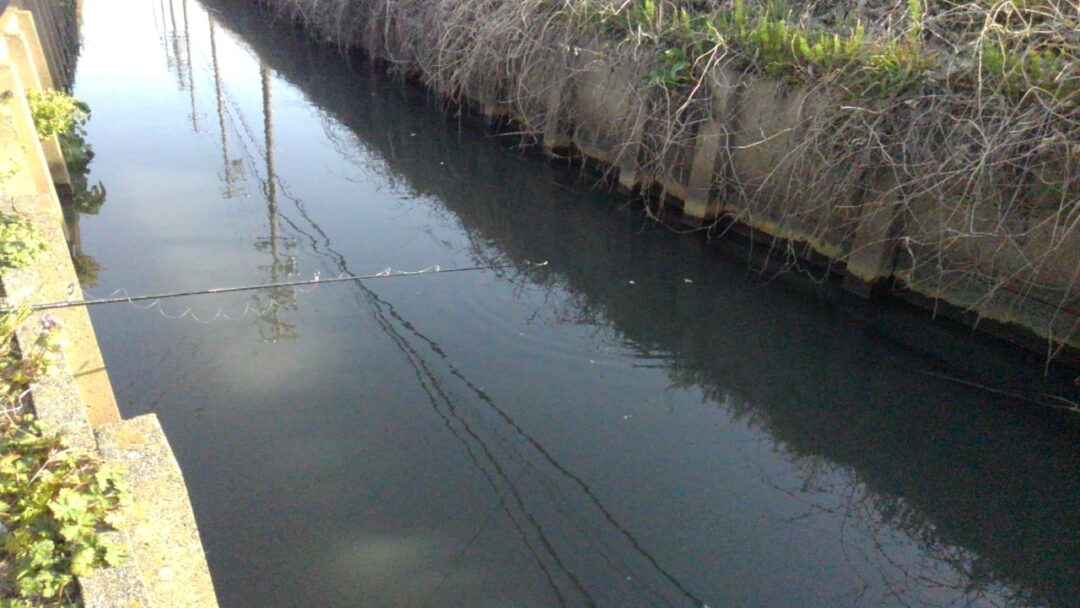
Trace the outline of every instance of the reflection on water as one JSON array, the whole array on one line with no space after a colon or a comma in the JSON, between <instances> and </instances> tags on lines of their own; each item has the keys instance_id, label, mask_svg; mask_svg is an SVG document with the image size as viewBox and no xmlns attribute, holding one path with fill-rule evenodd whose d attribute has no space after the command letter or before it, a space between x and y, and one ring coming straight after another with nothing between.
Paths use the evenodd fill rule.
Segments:
<instances>
[{"instance_id":1,"label":"reflection on water","mask_svg":"<svg viewBox=\"0 0 1080 608\"><path fill-rule=\"evenodd\" d=\"M216 34L217 28L212 14L207 14L210 51L212 64L215 102L220 138L220 144L222 159L222 171L219 176L221 180L221 198L226 199L231 199L237 196L244 195L243 186L245 178L243 160L238 158L231 158L228 141L228 134L229 130L226 125L226 114L224 105L220 63L217 50ZM266 92L267 101L264 105L268 117L271 109L269 102L269 82L263 87ZM272 140L271 127L272 121L267 117L266 141ZM268 157L268 167L270 162Z\"/></svg>"},{"instance_id":2,"label":"reflection on water","mask_svg":"<svg viewBox=\"0 0 1080 608\"><path fill-rule=\"evenodd\" d=\"M297 337L295 326L284 320L280 315L285 311L296 308L294 288L276 285L287 278L295 278L297 273L297 261L295 255L290 255L282 249L291 249L295 244L295 239L279 236L279 217L277 196L278 178L274 164L273 111L269 70L265 63L260 63L260 71L264 125L264 151L266 174L262 189L267 202L269 234L264 238L258 239L255 244L256 250L270 254L270 265L259 267L269 272L266 283L276 286L254 293L253 298L257 307L263 311L258 316L260 334L264 342L275 343L281 340L291 340ZM223 178L224 188L228 189L230 177L227 169ZM222 156L227 158L224 130L222 136ZM211 36L214 25L210 22Z\"/></svg>"},{"instance_id":3,"label":"reflection on water","mask_svg":"<svg viewBox=\"0 0 1080 608\"><path fill-rule=\"evenodd\" d=\"M190 109L189 118L192 130L196 133L200 132L199 117L196 107L195 81L191 57L191 36L188 12L188 0L158 0L157 8L161 16L159 21L154 22L161 35L162 45L165 51L167 68L175 75L178 91L189 93Z\"/></svg>"},{"instance_id":4,"label":"reflection on water","mask_svg":"<svg viewBox=\"0 0 1080 608\"><path fill-rule=\"evenodd\" d=\"M91 145L87 141L84 125L74 125L69 131L59 135L58 139L65 159L70 183L58 185L57 193L60 200L65 224L65 230L72 259L80 284L84 288L96 287L101 267L95 258L84 252L80 229L80 218L84 215L98 215L106 200L107 193L104 185L100 182L91 184L88 175L95 154Z\"/></svg>"},{"instance_id":5,"label":"reflection on water","mask_svg":"<svg viewBox=\"0 0 1080 608\"><path fill-rule=\"evenodd\" d=\"M110 186L110 205L83 228L104 265L102 287L139 289L261 282L395 268L549 260L544 268L260 293L255 302L228 298L194 307L255 310L254 319L203 325L119 308L93 314L125 414L158 411L185 471L223 606L859 606L1074 605L1080 594L1080 435L1070 419L1033 411L976 384L1011 393L1077 396L1064 378L1044 377L1038 362L899 308L846 303L828 288L788 275L768 280L746 273L745 252L667 233L590 189L591 185L438 112L422 93L351 64L240 3L156 0L153 12L134 2L91 2L79 92L99 109L91 135L101 152L93 172ZM151 111L122 98L104 23L121 10L159 25L155 34L126 44L167 59L137 64L157 104ZM123 124L135 118L153 134L132 143ZM212 104L217 122L200 123L199 103Z\"/></svg>"}]
</instances>

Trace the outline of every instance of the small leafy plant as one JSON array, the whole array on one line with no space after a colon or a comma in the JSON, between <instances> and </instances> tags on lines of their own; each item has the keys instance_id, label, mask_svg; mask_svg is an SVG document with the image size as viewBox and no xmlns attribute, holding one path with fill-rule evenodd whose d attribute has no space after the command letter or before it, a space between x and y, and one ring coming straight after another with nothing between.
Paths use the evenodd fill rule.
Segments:
<instances>
[{"instance_id":1,"label":"small leafy plant","mask_svg":"<svg viewBox=\"0 0 1080 608\"><path fill-rule=\"evenodd\" d=\"M70 131L75 127L83 124L89 119L90 111L88 105L62 91L52 90L40 90L27 93L27 100L30 107L35 127L40 138L44 139Z\"/></svg>"},{"instance_id":2,"label":"small leafy plant","mask_svg":"<svg viewBox=\"0 0 1080 608\"><path fill-rule=\"evenodd\" d=\"M15 269L24 267L32 263L36 256L46 250L45 242L37 228L27 219L20 215L0 212L0 269Z\"/></svg>"},{"instance_id":3,"label":"small leafy plant","mask_svg":"<svg viewBox=\"0 0 1080 608\"><path fill-rule=\"evenodd\" d=\"M28 385L49 370L54 354L58 349L57 336L59 324L52 316L43 316L33 343L23 344L21 350L16 347L14 337L16 329L26 322L30 314L29 308L14 312L0 315L0 407L4 413L17 411L18 407L21 402L21 395ZM0 416L0 425L4 424L4 419Z\"/></svg>"},{"instance_id":4,"label":"small leafy plant","mask_svg":"<svg viewBox=\"0 0 1080 608\"><path fill-rule=\"evenodd\" d=\"M124 558L123 549L103 539L101 531L117 523L122 509L128 500L116 471L102 465L86 453L66 447L60 438L44 433L35 420L28 416L16 423L5 425L0 437L0 524L5 531L1 556L4 567L10 571L7 581L0 580L0 604L6 608L76 605L77 592L73 577L85 575L98 566L119 564Z\"/></svg>"},{"instance_id":5,"label":"small leafy plant","mask_svg":"<svg viewBox=\"0 0 1080 608\"><path fill-rule=\"evenodd\" d=\"M62 438L45 432L33 416L23 413L23 395L28 386L50 368L56 350L59 325L51 316L41 317L33 340L15 344L15 332L30 316L29 309L0 315L0 539L0 608L74 608L81 605L75 577L86 575L99 566L118 564L125 557L123 549L103 538L102 532L119 522L122 511L131 502L116 470L101 464L93 455L67 447Z\"/></svg>"},{"instance_id":6,"label":"small leafy plant","mask_svg":"<svg viewBox=\"0 0 1080 608\"><path fill-rule=\"evenodd\" d=\"M1015 95L1020 95L1035 87L1056 97L1064 97L1075 92L1077 85L1075 80L1069 80L1060 77L1069 69L1066 57L1058 49L1029 49L1022 51L1011 49L1003 44L986 39L981 59L985 75L992 81L999 84L1006 92Z\"/></svg>"},{"instance_id":7,"label":"small leafy plant","mask_svg":"<svg viewBox=\"0 0 1080 608\"><path fill-rule=\"evenodd\" d=\"M671 48L664 51L660 56L664 65L650 73L648 81L651 86L659 85L670 88L686 84L690 81L690 71L691 65L686 51L681 48Z\"/></svg>"}]
</instances>

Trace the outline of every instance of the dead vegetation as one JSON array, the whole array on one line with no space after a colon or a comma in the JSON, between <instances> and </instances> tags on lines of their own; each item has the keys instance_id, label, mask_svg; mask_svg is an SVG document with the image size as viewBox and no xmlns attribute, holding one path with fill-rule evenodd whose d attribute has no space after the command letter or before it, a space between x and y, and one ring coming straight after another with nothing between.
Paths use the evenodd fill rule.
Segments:
<instances>
[{"instance_id":1,"label":"dead vegetation","mask_svg":"<svg viewBox=\"0 0 1080 608\"><path fill-rule=\"evenodd\" d=\"M561 136L646 185L653 184L681 199L703 134L722 139L711 185L713 213L734 217L773 236L793 256L806 246L840 262L883 243L891 253L876 274L995 319L1023 323L1047 338L1049 359L1067 344L1080 345L1080 6L1078 0L862 0L857 2L710 0L260 0L338 45L364 48L402 75L417 78L452 102L467 102L512 119L526 136L556 144Z\"/></svg>"}]
</instances>

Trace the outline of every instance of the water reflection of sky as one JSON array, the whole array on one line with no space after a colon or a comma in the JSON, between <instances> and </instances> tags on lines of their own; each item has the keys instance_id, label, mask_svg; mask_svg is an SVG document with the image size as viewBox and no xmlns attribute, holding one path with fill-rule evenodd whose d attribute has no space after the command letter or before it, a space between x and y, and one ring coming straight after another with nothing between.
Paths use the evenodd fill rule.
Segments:
<instances>
[{"instance_id":1,"label":"water reflection of sky","mask_svg":"<svg viewBox=\"0 0 1080 608\"><path fill-rule=\"evenodd\" d=\"M423 95L312 50L280 25L272 32L242 9L180 0L90 0L84 10L84 43L75 92L92 104L93 177L109 187L109 200L98 217L83 218L83 247L104 265L97 291L158 291L352 272L547 259L549 269L407 279L293 292L169 302L162 310L98 309L93 316L125 415L157 411L184 468L218 590L224 606L658 606L1029 605L1027 593L1064 607L1076 596L1080 503L1075 434L1019 413L1002 399L940 378L963 370L948 353L956 351L1013 383L1032 376L996 347L892 310L882 323L820 298L799 279L762 280L745 272L745 263L646 224L562 170L512 152L426 107ZM901 344L882 324L918 326L927 340ZM189 307L200 320L224 312L240 321L166 320Z\"/></svg>"}]
</instances>

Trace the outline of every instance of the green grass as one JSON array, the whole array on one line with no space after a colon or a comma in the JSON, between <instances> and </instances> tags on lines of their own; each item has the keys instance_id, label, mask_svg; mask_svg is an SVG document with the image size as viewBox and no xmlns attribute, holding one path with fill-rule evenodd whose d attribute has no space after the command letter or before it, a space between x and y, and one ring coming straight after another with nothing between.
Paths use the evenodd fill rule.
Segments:
<instances>
[{"instance_id":1,"label":"green grass","mask_svg":"<svg viewBox=\"0 0 1080 608\"><path fill-rule=\"evenodd\" d=\"M660 67L649 74L648 83L669 88L687 87L698 80L710 54L721 53L738 67L797 82L815 83L827 79L847 85L851 93L863 97L893 97L925 84L942 82L945 57L924 43L926 12L923 0L908 0L904 28L868 35L866 25L857 19L829 27L805 25L784 0L735 0L716 12L687 8L688 3L669 0L638 0L616 4L595 0L565 0L566 12L582 32L597 32L619 45L629 43L654 47ZM969 56L970 69L947 76L952 89L987 89L1020 98L1035 90L1058 99L1069 99L1080 84L1080 65L1073 55L1022 37L1004 43L1002 33L991 29L960 45Z\"/></svg>"}]
</instances>

